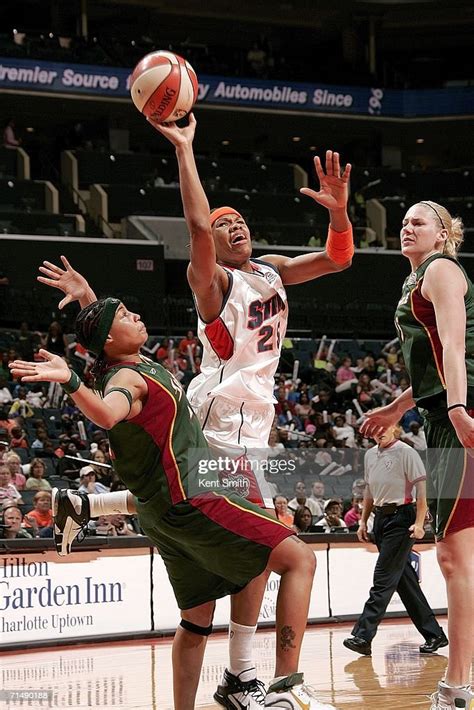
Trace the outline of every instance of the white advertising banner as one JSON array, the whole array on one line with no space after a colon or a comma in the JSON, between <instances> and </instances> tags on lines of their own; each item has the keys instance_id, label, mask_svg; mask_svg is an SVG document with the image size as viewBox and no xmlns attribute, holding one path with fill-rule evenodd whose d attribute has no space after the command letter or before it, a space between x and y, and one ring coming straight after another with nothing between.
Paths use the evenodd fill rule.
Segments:
<instances>
[{"instance_id":1,"label":"white advertising banner","mask_svg":"<svg viewBox=\"0 0 474 710\"><path fill-rule=\"evenodd\" d=\"M42 554L8 554L0 557L0 644L19 642L81 637L137 631L147 631L151 629L149 572L150 566L149 549L90 552L78 552L66 558L60 558L54 553L49 551Z\"/></svg>"},{"instance_id":2,"label":"white advertising banner","mask_svg":"<svg viewBox=\"0 0 474 710\"><path fill-rule=\"evenodd\" d=\"M331 546L329 560L330 597L332 616L355 615L360 615L372 585L373 574L378 554L376 546L356 543L339 543ZM430 604L433 609L443 609L447 607L445 584L436 560L435 544L415 546L412 562L421 580L421 586ZM396 593L388 607L388 611L405 611L404 606Z\"/></svg>"},{"instance_id":3,"label":"white advertising banner","mask_svg":"<svg viewBox=\"0 0 474 710\"><path fill-rule=\"evenodd\" d=\"M156 552L154 560L154 588L153 595L155 630L162 631L176 629L180 619L180 613L161 556ZM317 561L317 568L312 593L308 619L316 619L327 618L329 614L327 575L327 545L312 545ZM276 616L276 603L280 582L280 577L272 573L267 582L259 617L259 623L268 622L274 623ZM228 597L217 600L214 618L214 626L228 626L230 615L230 599Z\"/></svg>"},{"instance_id":4,"label":"white advertising banner","mask_svg":"<svg viewBox=\"0 0 474 710\"><path fill-rule=\"evenodd\" d=\"M150 587L150 548L118 550L77 552L67 558L59 558L54 552L7 554L0 556L0 646L21 642L45 641L133 632L151 631L152 601L155 631L173 631L179 623L180 613L161 556L155 551L153 571L153 593ZM377 557L376 546L337 541L328 548L327 544L311 545L317 560L317 568L310 601L309 620L327 619L331 616L359 615L368 596ZM421 579L421 585L433 609L445 609L447 605L444 581L437 565L435 545L416 545L412 561ZM268 579L258 623L274 623L280 579L273 573ZM217 601L214 622L215 626L227 626L230 614L230 601L228 597ZM394 595L388 611L404 611L398 595Z\"/></svg>"}]
</instances>

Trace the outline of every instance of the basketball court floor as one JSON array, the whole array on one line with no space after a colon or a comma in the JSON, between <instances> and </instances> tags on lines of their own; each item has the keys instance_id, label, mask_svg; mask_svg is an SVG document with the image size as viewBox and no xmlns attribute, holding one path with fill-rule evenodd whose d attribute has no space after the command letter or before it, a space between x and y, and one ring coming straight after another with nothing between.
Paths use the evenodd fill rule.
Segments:
<instances>
[{"instance_id":1,"label":"basketball court floor","mask_svg":"<svg viewBox=\"0 0 474 710\"><path fill-rule=\"evenodd\" d=\"M0 652L0 709L33 708L95 708L99 710L172 710L171 639L50 648L16 653ZM342 646L343 639L350 634L352 623L309 627L303 644L301 665L307 684L313 688L319 698L342 710L393 710L430 709L428 695L433 692L446 667L447 649L442 649L437 655L425 656L419 654L418 647L422 640L413 626L405 620L394 620L383 623L374 641L372 657L360 657ZM196 706L201 710L219 709L211 697L227 662L227 636L221 633L212 635L207 647ZM272 678L274 659L274 631L260 631L256 638L256 655L260 678L266 682ZM30 699L20 700L11 691L30 691ZM38 699L39 693L49 691L47 700ZM447 622L444 618L440 620L446 631Z\"/></svg>"}]
</instances>

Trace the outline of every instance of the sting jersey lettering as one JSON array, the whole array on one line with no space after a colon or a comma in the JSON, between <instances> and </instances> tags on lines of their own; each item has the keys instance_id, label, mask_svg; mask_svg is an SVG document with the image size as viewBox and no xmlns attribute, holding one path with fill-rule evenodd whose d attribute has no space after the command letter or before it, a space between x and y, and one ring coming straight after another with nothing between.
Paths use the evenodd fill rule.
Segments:
<instances>
[{"instance_id":1,"label":"sting jersey lettering","mask_svg":"<svg viewBox=\"0 0 474 710\"><path fill-rule=\"evenodd\" d=\"M286 292L277 268L271 264L257 259L251 259L252 272L224 268L229 277L229 287L219 317L207 324L198 316L198 333L203 346L203 355L200 375L191 381L187 393L192 406L199 407L209 397L218 395L241 402L274 403L273 388L273 377L278 366L282 343L287 327L288 309Z\"/></svg>"}]
</instances>

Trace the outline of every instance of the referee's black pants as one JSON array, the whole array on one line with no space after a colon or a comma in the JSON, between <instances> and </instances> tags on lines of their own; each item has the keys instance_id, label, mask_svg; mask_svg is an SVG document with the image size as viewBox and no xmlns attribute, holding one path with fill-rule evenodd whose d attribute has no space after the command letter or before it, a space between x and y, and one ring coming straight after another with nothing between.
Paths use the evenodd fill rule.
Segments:
<instances>
[{"instance_id":1,"label":"referee's black pants","mask_svg":"<svg viewBox=\"0 0 474 710\"><path fill-rule=\"evenodd\" d=\"M380 553L374 571L373 585L363 611L352 631L353 635L370 642L376 634L378 626L395 591L397 591L412 621L422 636L427 639L440 635L442 631L420 587L417 576L409 560L409 556L414 542L410 537L409 527L415 522L416 514L413 505L399 506L395 513L388 516L376 511L373 531L376 545Z\"/></svg>"}]
</instances>

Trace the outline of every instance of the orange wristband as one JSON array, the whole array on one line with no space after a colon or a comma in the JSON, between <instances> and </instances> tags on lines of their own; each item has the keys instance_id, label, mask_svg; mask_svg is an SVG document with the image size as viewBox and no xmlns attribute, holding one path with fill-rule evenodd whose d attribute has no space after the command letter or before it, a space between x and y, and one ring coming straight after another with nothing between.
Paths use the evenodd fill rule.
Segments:
<instances>
[{"instance_id":1,"label":"orange wristband","mask_svg":"<svg viewBox=\"0 0 474 710\"><path fill-rule=\"evenodd\" d=\"M326 244L326 252L329 258L334 262L340 265L344 264L351 260L354 253L354 246L352 224L348 229L342 232L336 232L330 225L328 231L328 236Z\"/></svg>"}]
</instances>

